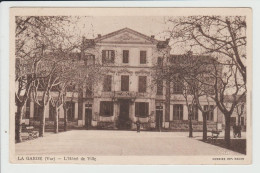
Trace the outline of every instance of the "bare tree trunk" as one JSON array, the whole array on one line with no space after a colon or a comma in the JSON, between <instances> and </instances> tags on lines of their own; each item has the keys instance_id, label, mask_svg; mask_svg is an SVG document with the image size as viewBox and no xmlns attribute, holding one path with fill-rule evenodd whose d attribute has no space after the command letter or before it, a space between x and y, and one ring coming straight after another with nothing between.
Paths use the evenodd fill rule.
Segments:
<instances>
[{"instance_id":1,"label":"bare tree trunk","mask_svg":"<svg viewBox=\"0 0 260 173\"><path fill-rule=\"evenodd\" d=\"M225 142L227 147L230 147L230 115L225 115Z\"/></svg>"},{"instance_id":2,"label":"bare tree trunk","mask_svg":"<svg viewBox=\"0 0 260 173\"><path fill-rule=\"evenodd\" d=\"M44 102L43 109L43 113L41 117L40 124L39 137L43 137L44 136L45 128L45 118L48 111L47 108L47 104L49 103L45 104L45 100Z\"/></svg>"},{"instance_id":3,"label":"bare tree trunk","mask_svg":"<svg viewBox=\"0 0 260 173\"><path fill-rule=\"evenodd\" d=\"M58 122L59 124L58 120L59 122L58 118L59 119L58 115L58 111L56 108L55 112L54 123L54 133L58 133L59 131Z\"/></svg>"},{"instance_id":4,"label":"bare tree trunk","mask_svg":"<svg viewBox=\"0 0 260 173\"><path fill-rule=\"evenodd\" d=\"M15 116L15 141L18 143L22 142L21 131L22 133L22 114L23 116L22 112L24 105L21 104L17 104L17 112Z\"/></svg>"},{"instance_id":5,"label":"bare tree trunk","mask_svg":"<svg viewBox=\"0 0 260 173\"><path fill-rule=\"evenodd\" d=\"M189 137L193 137L193 132L192 125L192 121L191 114L189 114Z\"/></svg>"},{"instance_id":6,"label":"bare tree trunk","mask_svg":"<svg viewBox=\"0 0 260 173\"><path fill-rule=\"evenodd\" d=\"M67 131L67 109L64 105L63 107L64 111L64 131Z\"/></svg>"},{"instance_id":7,"label":"bare tree trunk","mask_svg":"<svg viewBox=\"0 0 260 173\"><path fill-rule=\"evenodd\" d=\"M169 122L170 120L170 101L171 97L170 88L170 83L168 79L167 78L166 85L166 95L165 110L165 122Z\"/></svg>"},{"instance_id":8,"label":"bare tree trunk","mask_svg":"<svg viewBox=\"0 0 260 173\"><path fill-rule=\"evenodd\" d=\"M206 115L203 115L203 141L206 141L207 139L207 122Z\"/></svg>"}]
</instances>

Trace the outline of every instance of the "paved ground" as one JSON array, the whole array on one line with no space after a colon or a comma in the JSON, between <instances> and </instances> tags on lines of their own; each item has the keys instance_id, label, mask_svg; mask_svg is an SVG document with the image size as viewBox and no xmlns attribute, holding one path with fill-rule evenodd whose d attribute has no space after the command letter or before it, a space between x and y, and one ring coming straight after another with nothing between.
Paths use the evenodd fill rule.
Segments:
<instances>
[{"instance_id":1,"label":"paved ground","mask_svg":"<svg viewBox=\"0 0 260 173\"><path fill-rule=\"evenodd\" d=\"M27 155L66 155L64 154L73 155L114 155L173 155L171 156L180 155L221 155L225 154L236 155L242 155L239 153L235 152L223 148L199 141L198 139L201 139L202 132L194 132L194 138L187 138L188 132L145 132L137 133L134 131L115 131L73 130L66 132L62 132L58 134L46 134L45 137L16 144L16 154Z\"/></svg>"}]
</instances>

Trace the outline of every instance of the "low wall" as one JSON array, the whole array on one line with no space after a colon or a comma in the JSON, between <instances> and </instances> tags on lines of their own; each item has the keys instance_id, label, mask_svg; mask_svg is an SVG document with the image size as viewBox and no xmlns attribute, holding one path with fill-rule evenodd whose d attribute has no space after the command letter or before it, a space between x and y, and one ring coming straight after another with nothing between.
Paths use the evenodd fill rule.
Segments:
<instances>
[{"instance_id":1,"label":"low wall","mask_svg":"<svg viewBox=\"0 0 260 173\"><path fill-rule=\"evenodd\" d=\"M178 120L174 121L171 121L169 124L169 128L170 130L179 131L188 131L189 129L189 121L187 120L183 120L179 121ZM192 122L192 127L193 131L202 131L203 129L203 122L193 121ZM217 126L216 122L207 122L207 129L208 131L215 130L216 130L216 126Z\"/></svg>"},{"instance_id":2,"label":"low wall","mask_svg":"<svg viewBox=\"0 0 260 173\"><path fill-rule=\"evenodd\" d=\"M175 120L177 121L173 121L169 122L169 128L164 129L166 130L175 131L188 131L189 129L189 121L187 120ZM99 121L101 122L97 122L97 126L91 128L98 129L105 129L103 130L110 129L114 129L112 130L120 129L117 123L118 122L105 122ZM193 131L202 131L203 129L203 122L193 121L192 120L192 125ZM148 122L146 123L141 123L141 129L144 130L154 130L155 128L155 123ZM79 126L77 120L73 120L75 121L68 121L67 124L67 129L76 129L81 128L83 127ZM45 127L46 131L53 131L54 129L54 121L46 120L46 124ZM35 129L39 129L40 125L40 121L32 119L31 120L30 118L28 126L34 126ZM207 129L208 131L217 129L216 128L216 122L207 122ZM133 122L129 122L129 127L126 129L131 130L136 130L136 124ZM59 129L63 131L64 125L64 121L60 119L59 122ZM222 126L222 127L224 131L225 126Z\"/></svg>"},{"instance_id":3,"label":"low wall","mask_svg":"<svg viewBox=\"0 0 260 173\"><path fill-rule=\"evenodd\" d=\"M46 120L45 121L45 130L46 132L51 131L55 130L54 129L54 121ZM39 130L40 125L40 121L38 120L30 119L29 121L29 125L26 125L29 126L33 126L35 130ZM68 131L70 129L74 129L78 128L77 122L76 120L74 121L68 121L67 123L67 127ZM64 126L64 121L60 119L58 123L59 123L59 129L62 130L63 130ZM26 126L24 123L23 127L25 127Z\"/></svg>"}]
</instances>

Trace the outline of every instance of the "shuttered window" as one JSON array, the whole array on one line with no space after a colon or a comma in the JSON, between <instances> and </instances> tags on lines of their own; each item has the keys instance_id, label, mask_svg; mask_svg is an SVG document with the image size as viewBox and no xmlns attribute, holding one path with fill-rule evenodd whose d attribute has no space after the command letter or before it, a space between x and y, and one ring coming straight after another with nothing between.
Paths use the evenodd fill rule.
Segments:
<instances>
[{"instance_id":1,"label":"shuttered window","mask_svg":"<svg viewBox=\"0 0 260 173\"><path fill-rule=\"evenodd\" d=\"M129 76L127 75L122 75L121 78L121 91L129 91Z\"/></svg>"},{"instance_id":2,"label":"shuttered window","mask_svg":"<svg viewBox=\"0 0 260 173\"><path fill-rule=\"evenodd\" d=\"M123 63L129 63L129 50L123 50Z\"/></svg>"},{"instance_id":3,"label":"shuttered window","mask_svg":"<svg viewBox=\"0 0 260 173\"><path fill-rule=\"evenodd\" d=\"M95 55L86 55L83 60L84 60L84 63L86 66L95 65Z\"/></svg>"},{"instance_id":4,"label":"shuttered window","mask_svg":"<svg viewBox=\"0 0 260 173\"><path fill-rule=\"evenodd\" d=\"M104 77L103 86L103 91L109 92L110 90L111 92L112 84L112 76L111 75L107 75Z\"/></svg>"},{"instance_id":5,"label":"shuttered window","mask_svg":"<svg viewBox=\"0 0 260 173\"><path fill-rule=\"evenodd\" d=\"M102 50L102 62L103 64L110 63L114 63L115 55L115 51L113 50Z\"/></svg>"},{"instance_id":6,"label":"shuttered window","mask_svg":"<svg viewBox=\"0 0 260 173\"><path fill-rule=\"evenodd\" d=\"M164 81L161 80L157 81L157 95L163 95L163 82Z\"/></svg>"},{"instance_id":7,"label":"shuttered window","mask_svg":"<svg viewBox=\"0 0 260 173\"><path fill-rule=\"evenodd\" d=\"M157 62L157 64L158 66L162 66L163 64L163 58L162 57L158 57Z\"/></svg>"},{"instance_id":8,"label":"shuttered window","mask_svg":"<svg viewBox=\"0 0 260 173\"><path fill-rule=\"evenodd\" d=\"M149 103L147 102L136 102L135 105L135 116L137 117L141 117L145 118L143 117L148 117L149 113Z\"/></svg>"},{"instance_id":9,"label":"shuttered window","mask_svg":"<svg viewBox=\"0 0 260 173\"><path fill-rule=\"evenodd\" d=\"M140 64L146 64L147 62L146 51L140 51Z\"/></svg>"},{"instance_id":10,"label":"shuttered window","mask_svg":"<svg viewBox=\"0 0 260 173\"><path fill-rule=\"evenodd\" d=\"M147 82L147 77L145 76L139 76L139 79L138 86L139 84L138 88L138 92L146 92Z\"/></svg>"},{"instance_id":11,"label":"shuttered window","mask_svg":"<svg viewBox=\"0 0 260 173\"><path fill-rule=\"evenodd\" d=\"M69 121L73 121L74 120L75 110L75 103L71 101L67 101L69 102L66 102L66 106L68 110L67 113L68 122Z\"/></svg>"},{"instance_id":12,"label":"shuttered window","mask_svg":"<svg viewBox=\"0 0 260 173\"><path fill-rule=\"evenodd\" d=\"M26 105L26 109L25 118L28 119L30 118L30 100L27 100Z\"/></svg>"},{"instance_id":13,"label":"shuttered window","mask_svg":"<svg viewBox=\"0 0 260 173\"><path fill-rule=\"evenodd\" d=\"M42 117L43 111L43 102L41 101L39 101L39 104L35 103L34 104L34 119L36 120L40 120L41 115Z\"/></svg>"},{"instance_id":14,"label":"shuttered window","mask_svg":"<svg viewBox=\"0 0 260 173\"><path fill-rule=\"evenodd\" d=\"M93 86L92 82L90 82L86 84L86 96L91 96L93 93Z\"/></svg>"}]
</instances>

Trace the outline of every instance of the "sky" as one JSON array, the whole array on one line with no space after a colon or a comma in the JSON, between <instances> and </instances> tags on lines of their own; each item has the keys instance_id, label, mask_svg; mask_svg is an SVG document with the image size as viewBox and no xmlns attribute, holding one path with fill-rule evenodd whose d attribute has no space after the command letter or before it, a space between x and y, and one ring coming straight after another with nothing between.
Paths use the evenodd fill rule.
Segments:
<instances>
[{"instance_id":1,"label":"sky","mask_svg":"<svg viewBox=\"0 0 260 173\"><path fill-rule=\"evenodd\" d=\"M89 39L96 38L98 34L105 35L110 33L127 27L148 36L154 35L156 40L166 40L169 36L168 32L170 27L167 23L167 17L161 16L148 16L150 17L142 16L93 16L85 17L79 17L74 25L72 29L72 33L78 38L82 38L84 36ZM172 47L171 53L176 54L182 54L188 51L189 47L186 48L174 47L174 41L171 41L170 44Z\"/></svg>"},{"instance_id":2,"label":"sky","mask_svg":"<svg viewBox=\"0 0 260 173\"><path fill-rule=\"evenodd\" d=\"M166 36L164 32L168 28L165 24L165 18L163 17L150 17L138 16L126 17L122 16L118 17L118 16L113 17L99 16L97 17L91 17L81 18L78 25L81 29L80 33L86 36L84 37L91 38L96 37L98 33L99 34L104 35L121 29L127 27L131 29L135 30L148 36L155 35L156 39L163 40L165 40Z\"/></svg>"}]
</instances>

